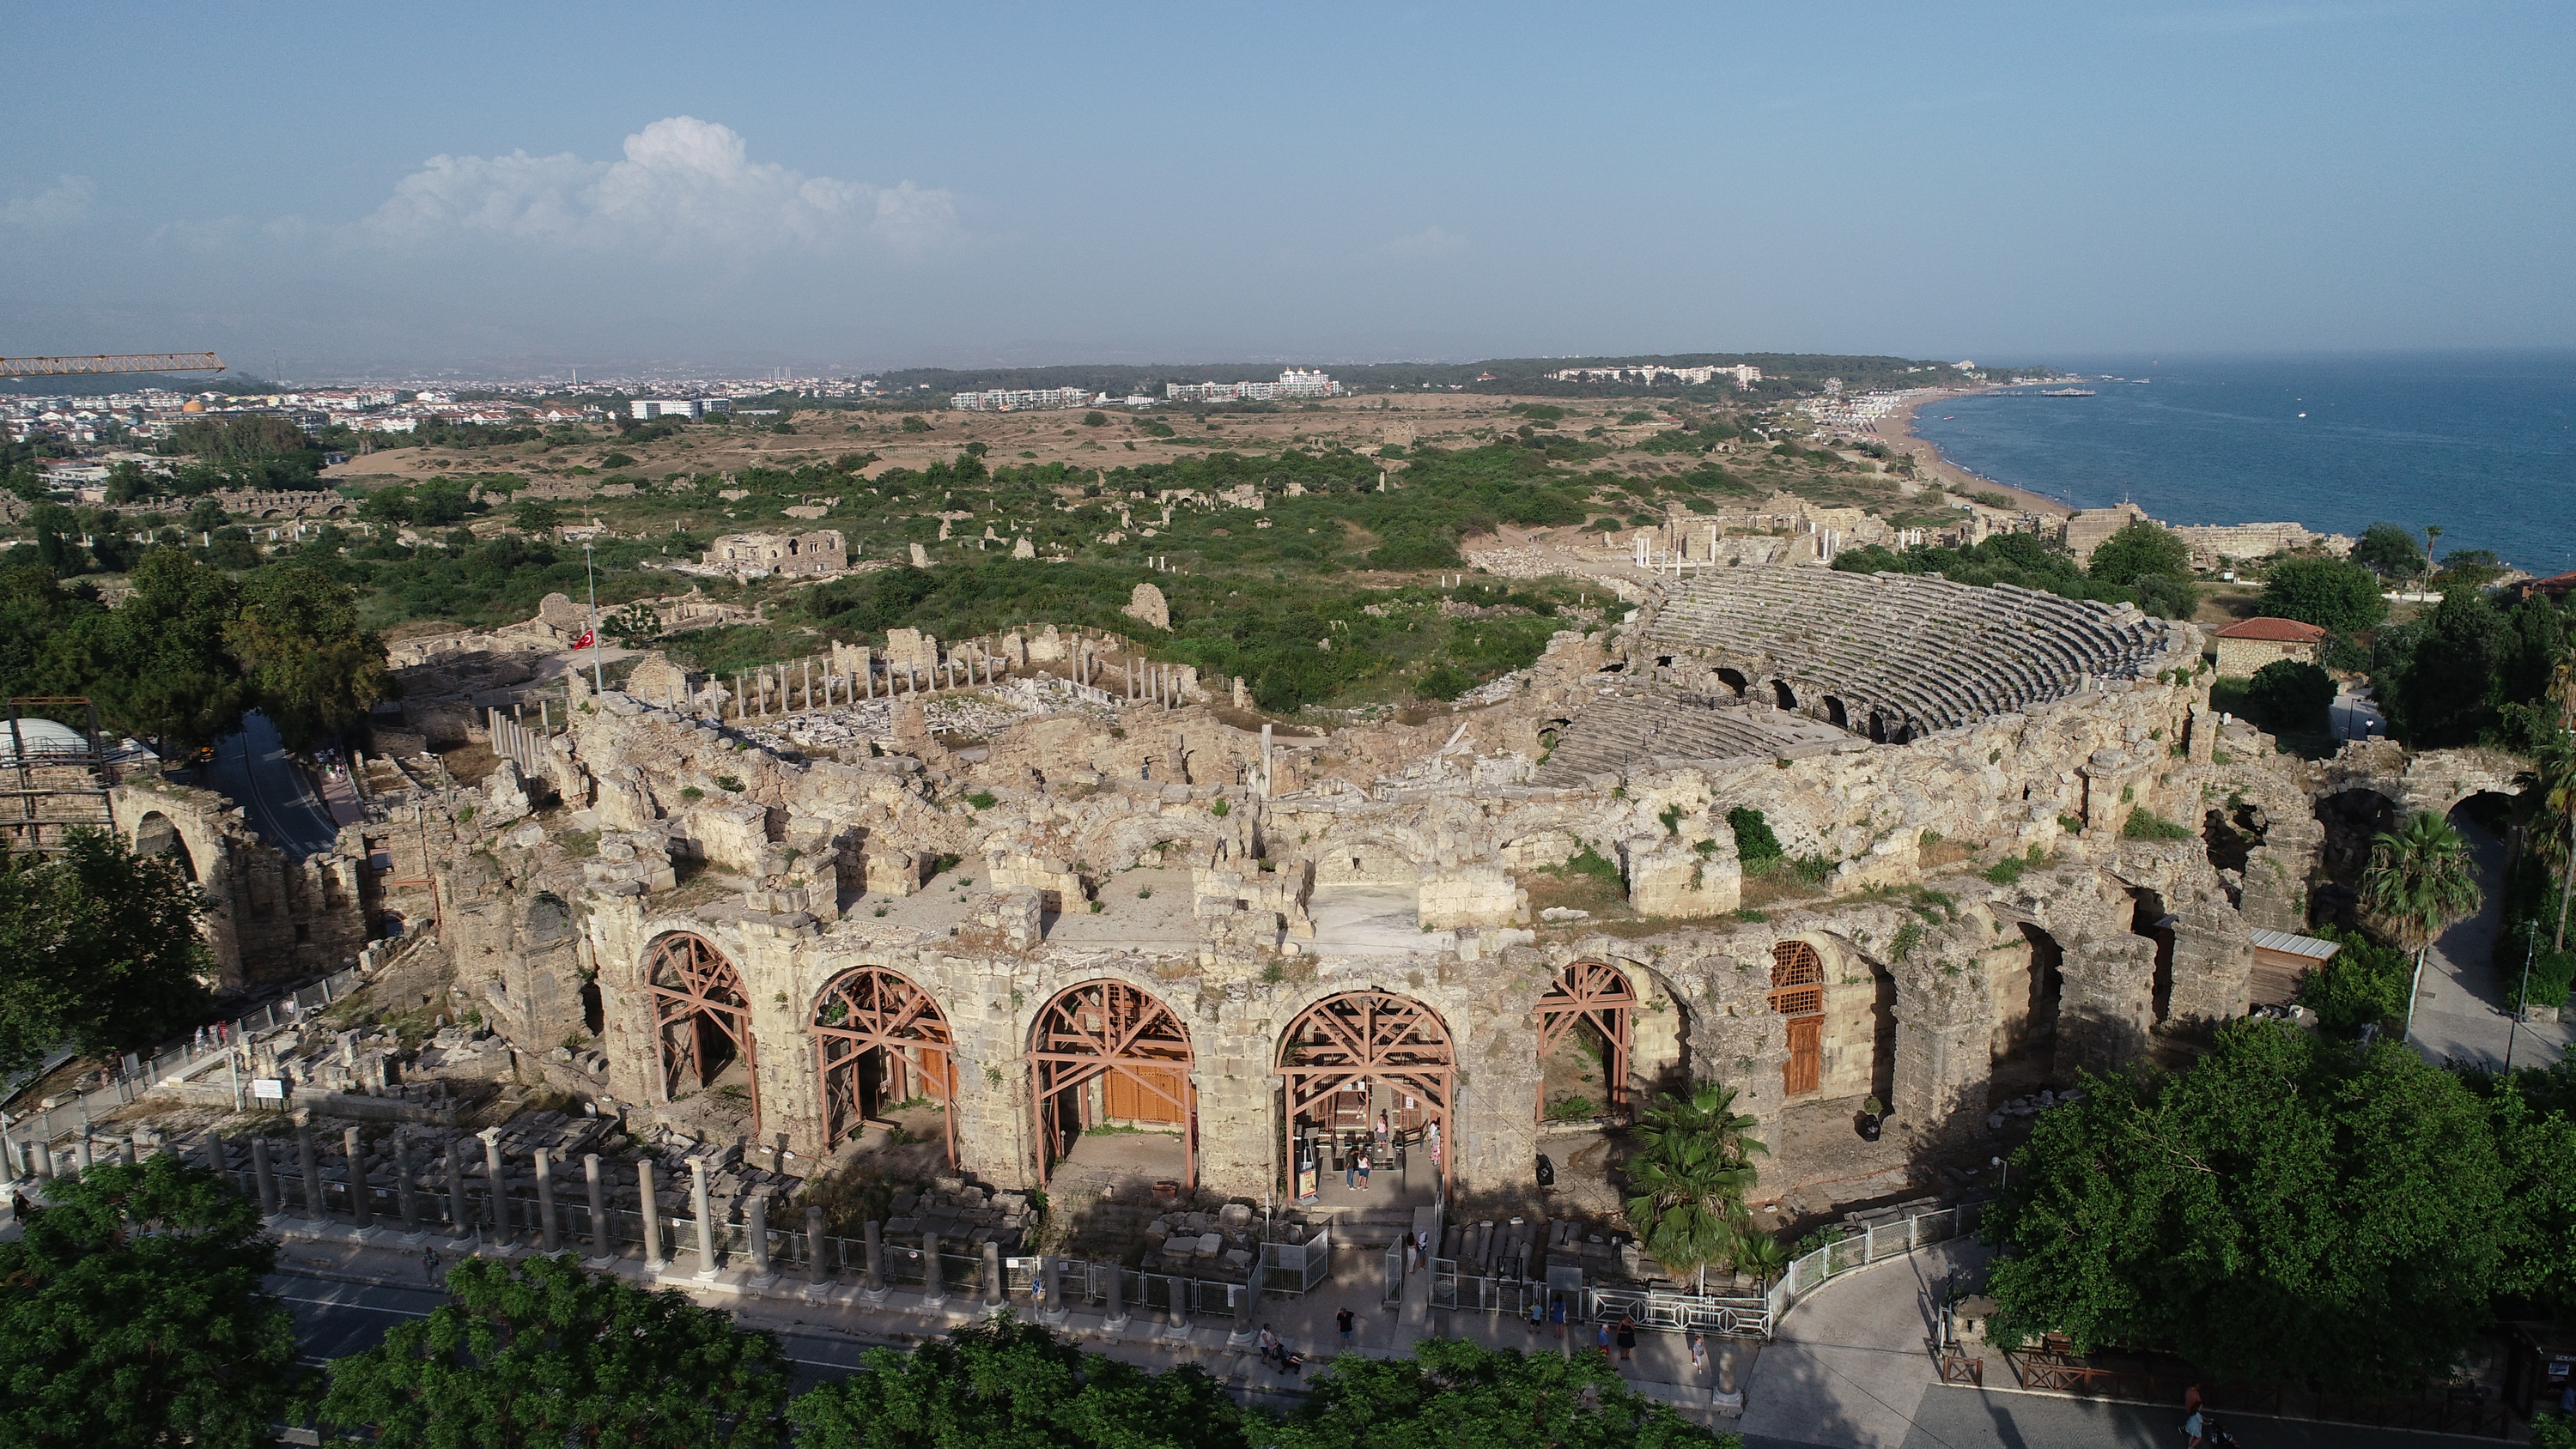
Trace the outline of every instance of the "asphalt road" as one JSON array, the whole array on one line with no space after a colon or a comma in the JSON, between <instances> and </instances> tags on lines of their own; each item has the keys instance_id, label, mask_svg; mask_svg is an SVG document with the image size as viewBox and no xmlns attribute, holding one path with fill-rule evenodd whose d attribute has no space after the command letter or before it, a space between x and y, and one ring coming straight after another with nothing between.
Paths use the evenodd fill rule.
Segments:
<instances>
[{"instance_id":1,"label":"asphalt road","mask_svg":"<svg viewBox=\"0 0 2576 1449\"><path fill-rule=\"evenodd\" d=\"M338 825L316 792L308 772L287 754L272 723L256 711L244 717L244 730L215 744L211 785L244 808L248 822L263 839L298 858L328 849L336 840Z\"/></svg>"}]
</instances>

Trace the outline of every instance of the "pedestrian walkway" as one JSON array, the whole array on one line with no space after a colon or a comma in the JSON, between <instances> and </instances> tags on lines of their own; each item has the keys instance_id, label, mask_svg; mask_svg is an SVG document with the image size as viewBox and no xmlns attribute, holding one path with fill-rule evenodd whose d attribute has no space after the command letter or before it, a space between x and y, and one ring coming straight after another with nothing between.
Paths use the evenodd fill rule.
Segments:
<instances>
[{"instance_id":1,"label":"pedestrian walkway","mask_svg":"<svg viewBox=\"0 0 2576 1449\"><path fill-rule=\"evenodd\" d=\"M2462 1060L2501 1068L2510 1048L2516 1066L2546 1066L2559 1060L2576 1036L2576 1026L2563 1021L2515 1023L2508 1007L2508 973L2493 962L2494 944L2502 928L2504 843L2464 815L2455 814L2450 822L2469 844L2483 898L2479 911L2443 932L2428 955L2418 988L2409 1039L2431 1061Z\"/></svg>"}]
</instances>

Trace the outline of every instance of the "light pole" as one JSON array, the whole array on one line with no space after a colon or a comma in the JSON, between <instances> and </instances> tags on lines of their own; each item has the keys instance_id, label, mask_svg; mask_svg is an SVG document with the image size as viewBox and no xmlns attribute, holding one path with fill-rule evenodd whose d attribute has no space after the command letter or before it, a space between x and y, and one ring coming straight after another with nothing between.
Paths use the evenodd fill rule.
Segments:
<instances>
[{"instance_id":1,"label":"light pole","mask_svg":"<svg viewBox=\"0 0 2576 1449\"><path fill-rule=\"evenodd\" d=\"M591 541L585 540L585 566L589 592L589 630L594 659L594 694L604 696L604 685L602 681L601 654L602 642L598 633L595 573Z\"/></svg>"},{"instance_id":2,"label":"light pole","mask_svg":"<svg viewBox=\"0 0 2576 1449\"><path fill-rule=\"evenodd\" d=\"M2526 960L2515 1010L2510 1019L2507 1052L2504 1065L2505 1074L2510 1075L2519 1026L2528 1012L2528 983L2536 947L2537 921L2532 923L2532 937L2527 941Z\"/></svg>"}]
</instances>

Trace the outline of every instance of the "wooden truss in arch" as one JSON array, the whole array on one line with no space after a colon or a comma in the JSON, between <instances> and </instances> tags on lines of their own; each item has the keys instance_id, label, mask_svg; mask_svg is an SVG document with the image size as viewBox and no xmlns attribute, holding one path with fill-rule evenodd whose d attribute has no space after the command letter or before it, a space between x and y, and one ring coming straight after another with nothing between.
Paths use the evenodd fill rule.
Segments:
<instances>
[{"instance_id":1,"label":"wooden truss in arch","mask_svg":"<svg viewBox=\"0 0 2576 1449\"><path fill-rule=\"evenodd\" d=\"M1588 1022L1602 1035L1608 1047L1604 1068L1606 1107L1611 1114L1626 1112L1633 1039L1634 1012L1640 1001L1625 972L1605 961L1583 960L1568 965L1538 1002L1540 1025L1538 1056L1542 1063L1578 1022ZM1538 1089L1540 1116L1545 1114L1545 1087L1543 1078Z\"/></svg>"},{"instance_id":2,"label":"wooden truss in arch","mask_svg":"<svg viewBox=\"0 0 2576 1449\"><path fill-rule=\"evenodd\" d=\"M1784 1016L1801 1017L1821 1014L1823 1007L1824 969L1820 954L1812 944L1797 939L1777 942L1773 949L1774 960L1769 1001L1772 1010Z\"/></svg>"},{"instance_id":3,"label":"wooden truss in arch","mask_svg":"<svg viewBox=\"0 0 2576 1449\"><path fill-rule=\"evenodd\" d=\"M1445 1191L1457 1152L1450 1112L1456 1068L1455 1048L1440 1018L1423 1004L1383 991L1359 991L1330 996L1309 1006L1293 1022L1281 1042L1279 1071L1287 1092L1283 1123L1289 1150L1285 1160L1294 1163L1296 1122L1350 1082L1379 1079L1400 1086L1424 1102L1426 1120L1437 1127L1442 1144L1440 1170Z\"/></svg>"},{"instance_id":4,"label":"wooden truss in arch","mask_svg":"<svg viewBox=\"0 0 2576 1449\"><path fill-rule=\"evenodd\" d=\"M653 944L644 972L655 1013L657 1050L667 1099L712 1084L711 1033L729 1043L743 1063L750 1086L754 1139L760 1136L762 1125L756 1041L751 1028L751 1007L739 972L713 943L700 936L686 932L666 935Z\"/></svg>"},{"instance_id":5,"label":"wooden truss in arch","mask_svg":"<svg viewBox=\"0 0 2576 1449\"><path fill-rule=\"evenodd\" d=\"M879 1090L891 1101L925 1094L940 1100L949 1165L957 1163L954 1034L934 999L906 977L882 967L867 966L836 976L819 998L810 1030L816 1040L827 1144L835 1146L862 1125L867 1104L862 1100L862 1083L871 1053L884 1053L877 1060Z\"/></svg>"},{"instance_id":6,"label":"wooden truss in arch","mask_svg":"<svg viewBox=\"0 0 2576 1449\"><path fill-rule=\"evenodd\" d=\"M1083 1125L1090 1125L1092 1109L1088 1090L1096 1081L1102 1085L1104 1103L1125 1095L1130 1116L1179 1123L1185 1142L1185 1186L1195 1186L1197 1124L1195 1090L1190 1079L1194 1058L1186 1025L1157 997L1128 983L1104 978L1069 988L1052 999L1037 1017L1028 1054L1041 1183L1047 1180L1059 1156L1059 1119L1068 1093ZM1104 1104L1104 1114L1120 1115Z\"/></svg>"}]
</instances>

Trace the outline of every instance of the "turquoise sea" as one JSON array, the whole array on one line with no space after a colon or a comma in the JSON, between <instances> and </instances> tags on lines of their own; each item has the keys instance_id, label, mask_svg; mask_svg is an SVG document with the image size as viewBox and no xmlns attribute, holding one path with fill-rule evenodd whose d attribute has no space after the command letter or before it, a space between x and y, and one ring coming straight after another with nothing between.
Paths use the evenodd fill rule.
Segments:
<instances>
[{"instance_id":1,"label":"turquoise sea","mask_svg":"<svg viewBox=\"0 0 2576 1449\"><path fill-rule=\"evenodd\" d=\"M2147 380L2142 383L2091 380L2094 397L2062 398L1984 394L1928 405L1916 415L1914 430L1959 467L2081 507L2106 507L2127 498L2168 523L2299 522L2319 531L2358 535L2375 520L2443 529L2439 549L2488 548L2511 564L2545 575L2576 567L2576 351L2253 358L2041 358L2069 372Z\"/></svg>"}]
</instances>

